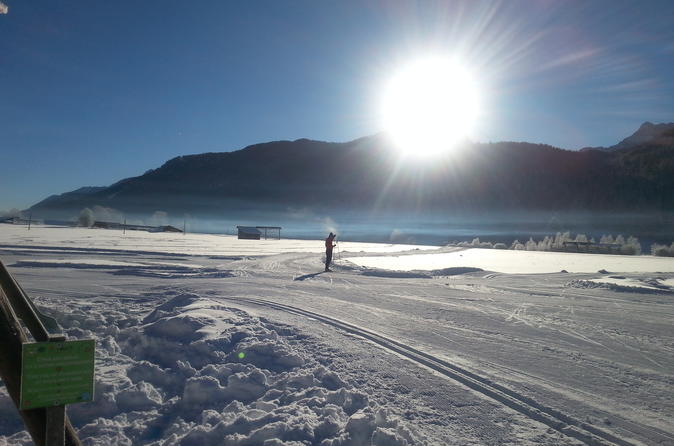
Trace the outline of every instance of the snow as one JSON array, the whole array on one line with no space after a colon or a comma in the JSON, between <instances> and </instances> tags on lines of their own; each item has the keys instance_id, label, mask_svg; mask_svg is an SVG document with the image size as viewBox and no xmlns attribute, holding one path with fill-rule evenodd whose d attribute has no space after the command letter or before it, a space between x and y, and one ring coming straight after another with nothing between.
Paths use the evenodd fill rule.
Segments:
<instances>
[{"instance_id":1,"label":"snow","mask_svg":"<svg viewBox=\"0 0 674 446\"><path fill-rule=\"evenodd\" d=\"M577 273L593 273L603 269L613 272L674 272L674 258L596 254L503 250L498 250L474 248L450 252L393 256L348 257L346 260L363 267L402 271L427 270L438 270L451 267L476 267L484 270L512 274L556 273L562 271Z\"/></svg>"},{"instance_id":2,"label":"snow","mask_svg":"<svg viewBox=\"0 0 674 446\"><path fill-rule=\"evenodd\" d=\"M103 259L55 259L47 260L31 259L21 260L22 266L57 266L62 265L70 267L80 267L84 268L89 267L128 267L132 266L139 267L146 266L141 263L126 262L109 260Z\"/></svg>"},{"instance_id":3,"label":"snow","mask_svg":"<svg viewBox=\"0 0 674 446\"><path fill-rule=\"evenodd\" d=\"M29 232L24 226L7 225L3 224L0 230L2 237L2 248L7 249L9 244L14 250L16 245L23 245L22 250L39 250L59 248L64 250L85 251L106 249L123 250L150 253L193 255L227 256L270 255L293 252L324 252L323 241L286 239L276 240L240 240L235 236L230 235L163 233L150 233L142 231L127 231L72 227L56 227L33 225ZM392 252L414 250L425 250L438 249L435 246L348 242L338 242L340 251L361 252Z\"/></svg>"},{"instance_id":4,"label":"snow","mask_svg":"<svg viewBox=\"0 0 674 446\"><path fill-rule=\"evenodd\" d=\"M130 444L139 443L171 445L239 445L256 444L275 439L280 444L289 444L293 441L330 445L362 444L380 428L387 428L376 436L386 435L399 444L405 444L413 435L395 420L382 415L377 419L366 395L352 388L334 371L328 370L309 355L294 348L293 343L298 334L294 328L274 324L193 294L177 294L133 326L117 331L114 336L106 336L106 324L85 333L76 328L65 331L70 335L95 335L99 341L99 369L117 362L126 367L124 372L101 378L97 384L95 403L71 406L69 412L86 444ZM60 320L88 325L85 315L73 316L64 308L55 314ZM11 443L22 444L25 439L21 433L5 439ZM11 410L6 395L2 406L5 411ZM122 350L106 347L119 344ZM165 434L160 439L155 432Z\"/></svg>"},{"instance_id":5,"label":"snow","mask_svg":"<svg viewBox=\"0 0 674 446\"><path fill-rule=\"evenodd\" d=\"M590 279L589 282L618 291L631 291L654 292L661 292L674 291L674 280L660 280L656 278L632 278L621 276L610 276L594 279Z\"/></svg>"},{"instance_id":6,"label":"snow","mask_svg":"<svg viewBox=\"0 0 674 446\"><path fill-rule=\"evenodd\" d=\"M97 338L95 402L69 405L68 412L85 445L383 445L582 444L565 429L558 430L487 395L490 383L500 385L541 413L551 409L629 444L673 444L674 380L674 271L656 268L649 258L517 251L499 259L499 250L439 250L425 255L398 245L354 244L351 253L335 260L332 273L322 273L322 241L245 241L214 235L137 233L128 241L117 231L38 227L30 230L0 225L0 258L42 310L57 319L70 339ZM0 445L31 445L5 389L0 385ZM471 389L433 365L442 363L480 378ZM364 268L351 262L387 257L394 270ZM467 253L474 263L443 263L436 256L463 259ZM403 351L418 351L431 363L413 359ZM398 265L407 261L415 267L404 272ZM417 265L430 256L426 271ZM497 265L512 267L513 273L497 269Z\"/></svg>"}]
</instances>

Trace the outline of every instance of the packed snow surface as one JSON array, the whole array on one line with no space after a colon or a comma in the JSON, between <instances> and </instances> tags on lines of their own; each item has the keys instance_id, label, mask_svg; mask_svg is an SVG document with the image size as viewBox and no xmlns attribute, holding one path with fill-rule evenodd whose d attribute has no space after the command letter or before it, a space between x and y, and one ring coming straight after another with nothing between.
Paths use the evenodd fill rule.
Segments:
<instances>
[{"instance_id":1,"label":"packed snow surface","mask_svg":"<svg viewBox=\"0 0 674 446\"><path fill-rule=\"evenodd\" d=\"M240 240L236 236L228 235L165 233L150 233L143 231L127 231L70 227L48 227L36 225L28 232L24 226L2 224L0 231L2 235L2 245L24 245L32 250L47 247L71 248L81 250L107 249L141 251L151 253L174 253L179 254L239 256L251 255L255 256L294 252L323 252L325 248L323 244L314 240L283 239L279 240ZM389 252L438 249L435 246L348 242L338 242L339 250L354 252Z\"/></svg>"},{"instance_id":2,"label":"packed snow surface","mask_svg":"<svg viewBox=\"0 0 674 446\"><path fill-rule=\"evenodd\" d=\"M478 267L484 270L512 274L553 273L563 271L578 273L593 273L602 269L614 272L674 272L674 258L643 256L550 252L505 250L472 248L464 250L451 252L390 256L349 257L345 259L360 266L374 268L403 271L424 270L438 270L451 267Z\"/></svg>"},{"instance_id":3,"label":"packed snow surface","mask_svg":"<svg viewBox=\"0 0 674 446\"><path fill-rule=\"evenodd\" d=\"M447 248L421 255L415 246L342 243L331 272L323 273L323 241L239 241L233 237L58 228L0 226L0 259L42 310L58 319L69 339L97 338L95 402L71 405L67 410L85 445L260 445L264 446L451 445L576 445L585 442L572 432L588 428L604 436L594 444L674 444L674 274L671 269L653 266L653 258ZM31 445L4 387L0 385L0 445ZM439 256L460 260L404 269L397 265L409 259ZM527 412L489 395L496 385L532 409ZM392 268L355 266L355 262L388 257ZM535 413L556 413L567 421L544 424ZM456 377L457 371L479 383L470 387ZM496 266L510 267L514 274L501 272Z\"/></svg>"}]
</instances>

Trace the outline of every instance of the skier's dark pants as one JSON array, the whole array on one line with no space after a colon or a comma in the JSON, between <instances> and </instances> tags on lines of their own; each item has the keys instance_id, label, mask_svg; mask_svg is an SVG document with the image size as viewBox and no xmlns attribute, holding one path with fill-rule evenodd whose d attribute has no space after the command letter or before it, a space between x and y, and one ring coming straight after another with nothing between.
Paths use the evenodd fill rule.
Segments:
<instances>
[{"instance_id":1,"label":"skier's dark pants","mask_svg":"<svg viewBox=\"0 0 674 446\"><path fill-rule=\"evenodd\" d=\"M332 259L332 249L328 249L330 250L326 250L326 256L325 269L328 270L330 264Z\"/></svg>"}]
</instances>

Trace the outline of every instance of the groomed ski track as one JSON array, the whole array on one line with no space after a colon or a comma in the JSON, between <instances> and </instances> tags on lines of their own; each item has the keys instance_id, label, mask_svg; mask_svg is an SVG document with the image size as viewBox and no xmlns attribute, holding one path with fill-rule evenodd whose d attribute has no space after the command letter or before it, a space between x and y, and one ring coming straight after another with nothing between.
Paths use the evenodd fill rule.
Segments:
<instances>
[{"instance_id":1,"label":"groomed ski track","mask_svg":"<svg viewBox=\"0 0 674 446\"><path fill-rule=\"evenodd\" d=\"M362 338L412 361L435 371L532 419L542 423L568 436L591 446L636 446L636 443L620 438L595 426L579 420L569 415L549 407L484 377L407 345L361 327L327 316L295 307L262 299L240 296L229 297L219 296L217 299L250 304L266 307L313 319Z\"/></svg>"}]
</instances>

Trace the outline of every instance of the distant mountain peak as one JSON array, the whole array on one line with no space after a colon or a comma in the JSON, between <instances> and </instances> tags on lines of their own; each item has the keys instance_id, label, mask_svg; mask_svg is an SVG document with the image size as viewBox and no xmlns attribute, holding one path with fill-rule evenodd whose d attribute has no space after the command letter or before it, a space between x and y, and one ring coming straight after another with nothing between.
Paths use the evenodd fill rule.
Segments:
<instances>
[{"instance_id":1,"label":"distant mountain peak","mask_svg":"<svg viewBox=\"0 0 674 446\"><path fill-rule=\"evenodd\" d=\"M609 147L587 147L580 150L584 151L589 150L614 151L634 148L646 144L657 146L674 146L674 123L664 123L654 124L648 120L640 125L638 129L631 135L625 138L617 144Z\"/></svg>"}]
</instances>

